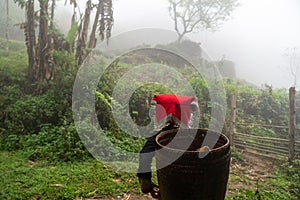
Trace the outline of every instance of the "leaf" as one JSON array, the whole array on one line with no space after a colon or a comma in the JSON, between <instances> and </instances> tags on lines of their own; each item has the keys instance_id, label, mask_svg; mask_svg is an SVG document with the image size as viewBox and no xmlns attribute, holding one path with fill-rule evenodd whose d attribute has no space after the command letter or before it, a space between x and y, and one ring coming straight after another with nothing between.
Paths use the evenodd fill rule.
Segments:
<instances>
[{"instance_id":1,"label":"leaf","mask_svg":"<svg viewBox=\"0 0 300 200\"><path fill-rule=\"evenodd\" d=\"M57 187L63 187L65 185L61 184L51 184L48 186Z\"/></svg>"},{"instance_id":2,"label":"leaf","mask_svg":"<svg viewBox=\"0 0 300 200\"><path fill-rule=\"evenodd\" d=\"M72 44L75 39L76 33L78 27L78 23L76 21L71 27L66 37L66 40L68 44Z\"/></svg>"}]
</instances>

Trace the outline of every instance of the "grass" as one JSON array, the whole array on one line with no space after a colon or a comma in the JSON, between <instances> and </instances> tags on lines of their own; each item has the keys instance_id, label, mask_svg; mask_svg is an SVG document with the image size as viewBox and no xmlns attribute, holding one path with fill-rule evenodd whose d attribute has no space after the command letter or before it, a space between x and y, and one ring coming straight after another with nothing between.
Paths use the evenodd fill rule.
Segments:
<instances>
[{"instance_id":1,"label":"grass","mask_svg":"<svg viewBox=\"0 0 300 200\"><path fill-rule=\"evenodd\" d=\"M51 162L43 160L38 160L34 162L28 160L28 152L24 151L10 152L4 151L0 151L0 169L1 173L0 180L0 199L74 199L78 197L88 198L99 197L112 197L121 196L127 193L136 194L140 194L139 185L136 177L134 173L125 173L112 168L94 159L89 159L81 161L63 162ZM248 187L253 181L246 176L234 170L231 170L229 181L234 186L238 186L238 189L233 191L231 187L227 188L232 191L226 198L226 200L249 200L270 199L296 200L300 198L299 166L295 167L286 164L283 168L279 168L269 177L254 183L254 186Z\"/></svg>"},{"instance_id":2,"label":"grass","mask_svg":"<svg viewBox=\"0 0 300 200\"><path fill-rule=\"evenodd\" d=\"M19 51L25 49L26 49L25 42L21 41L13 40L9 40L7 44L7 42L5 38L1 38L0 36L0 50L1 48L0 53L1 51L0 56L3 51L4 53L8 44L9 51L15 51L13 52Z\"/></svg>"},{"instance_id":3,"label":"grass","mask_svg":"<svg viewBox=\"0 0 300 200\"><path fill-rule=\"evenodd\" d=\"M224 199L229 200L233 199L236 200L284 200L300 200L300 184L299 173L300 175L299 165L296 164L292 166L286 167L287 163L285 163L281 166L278 166L273 173L266 177L255 177L255 178L247 176L241 172L237 173L237 170L231 170L229 180L229 188L230 194Z\"/></svg>"},{"instance_id":4,"label":"grass","mask_svg":"<svg viewBox=\"0 0 300 200\"><path fill-rule=\"evenodd\" d=\"M24 152L17 152L13 153L9 152L0 152L0 170L2 174L0 177L0 199L73 199L77 197L83 197L85 198L97 196L112 196L121 195L125 193L139 193L137 180L135 174L131 174L117 171L93 159L81 162L77 161L73 162L62 162L53 164L43 161L32 162L27 160L27 154Z\"/></svg>"}]
</instances>

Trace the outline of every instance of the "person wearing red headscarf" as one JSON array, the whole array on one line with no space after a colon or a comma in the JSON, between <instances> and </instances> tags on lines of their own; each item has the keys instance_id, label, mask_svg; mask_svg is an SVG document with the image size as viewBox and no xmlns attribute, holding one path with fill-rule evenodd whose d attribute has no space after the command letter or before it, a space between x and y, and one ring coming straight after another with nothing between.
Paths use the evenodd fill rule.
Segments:
<instances>
[{"instance_id":1,"label":"person wearing red headscarf","mask_svg":"<svg viewBox=\"0 0 300 200\"><path fill-rule=\"evenodd\" d=\"M158 186L154 184L151 180L152 176L151 170L151 166L152 160L154 156L156 145L155 139L158 134L163 131L181 127L185 128L189 128L197 126L197 120L196 120L199 116L199 112L197 100L194 96L180 96L173 94L160 94L154 96L151 101L152 109L152 118L154 122L154 132L151 137L147 138L147 140L145 144L140 152L139 162L139 166L137 174L141 188L142 193L150 193L153 197L157 198L158 194Z\"/></svg>"}]
</instances>

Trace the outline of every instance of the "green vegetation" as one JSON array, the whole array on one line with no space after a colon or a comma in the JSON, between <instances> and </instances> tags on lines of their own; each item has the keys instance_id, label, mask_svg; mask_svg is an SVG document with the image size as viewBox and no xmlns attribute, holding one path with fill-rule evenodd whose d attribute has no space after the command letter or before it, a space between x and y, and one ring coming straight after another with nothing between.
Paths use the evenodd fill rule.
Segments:
<instances>
[{"instance_id":1,"label":"green vegetation","mask_svg":"<svg viewBox=\"0 0 300 200\"><path fill-rule=\"evenodd\" d=\"M83 160L79 159L77 161L69 162L54 162L50 163L43 160L34 162L27 159L28 153L23 151L15 152L0 151L0 168L1 172L0 181L0 199L74 199L77 197L83 197L85 198L99 196L115 196L130 192L139 193L137 186L138 184L137 179L131 174L121 172L92 159Z\"/></svg>"},{"instance_id":2,"label":"green vegetation","mask_svg":"<svg viewBox=\"0 0 300 200\"><path fill-rule=\"evenodd\" d=\"M0 181L0 199L72 199L79 197L112 196L121 195L125 193L139 193L138 183L135 174L129 174L113 169L98 161L94 160L81 141L74 125L72 113L72 90L77 69L74 62L74 55L64 51L53 51L57 68L57 78L51 81L31 83L26 80L27 58L24 44L16 41L10 41L10 52L0 51L0 168L1 172ZM148 50L145 52L135 52L135 54L128 54L111 64L98 84L95 97L96 103L95 107L99 123L104 130L106 138L122 149L132 152L138 152L144 143L144 139L131 136L119 128L113 118L111 107L112 103L122 108L121 104L112 98L113 89L122 75L133 69L134 65L145 62L156 61L158 55ZM274 89L268 86L261 90L241 81L229 79L223 81L228 96L233 93L238 94L237 122L283 125L287 125L288 101L287 91L282 89ZM228 196L229 199L298 199L300 191L299 186L300 169L299 162L295 160L294 164L284 164L273 173L271 178L257 184L257 189L242 190ZM148 111L150 107L147 103L154 94L171 92L168 88L156 83L145 85L138 83L140 87L134 92L130 100L129 113L138 125L147 125L149 121ZM211 102L206 84L202 78L190 73L191 66L185 61L178 59L171 63L165 62L160 64L170 65L181 73L189 80L199 100L201 111L200 127L207 127L210 117ZM270 128L263 128L259 129L249 126L242 126L237 128L254 135L284 137L285 131L276 131ZM234 174L234 169L230 177L231 181L249 183L250 181L247 177ZM233 151L233 156L236 162L242 162L243 158L239 153ZM100 150L104 156L110 153L103 145ZM107 141L99 141L89 138L91 142L101 145ZM172 58L172 54L163 54L166 61ZM120 154L115 154L117 159L121 160L125 155ZM300 119L300 108L297 108L298 119ZM90 131L91 127L85 126L86 131ZM0 45L5 44L0 39ZM180 93L185 94L184 88Z\"/></svg>"},{"instance_id":3,"label":"green vegetation","mask_svg":"<svg viewBox=\"0 0 300 200\"><path fill-rule=\"evenodd\" d=\"M49 162L45 160L32 161L28 159L28 152L22 151L12 152L0 151L0 169L2 174L0 178L0 199L74 199L78 197L86 198L112 196L113 197L127 193L133 193L140 194L138 182L134 174L122 172L112 168L94 159L79 160L70 162ZM296 199L299 197L300 185L299 180L300 174L300 164L298 160L294 165L288 164L284 164L272 175L257 183L257 189L246 189L240 188L240 190L234 194L227 195L226 200L235 199L245 200L262 199ZM229 182L239 184L243 183L246 185L253 181L247 177L236 174L236 170L231 170Z\"/></svg>"},{"instance_id":4,"label":"green vegetation","mask_svg":"<svg viewBox=\"0 0 300 200\"><path fill-rule=\"evenodd\" d=\"M298 199L300 192L300 184L299 180L300 176L300 164L298 159L292 164L290 164L283 162L279 166L273 173L268 176L262 177L255 180L255 186L251 188L251 182L253 182L253 177L247 176L247 173L241 174L237 173L237 170L231 170L229 181L231 185L237 184L240 185L244 184L247 188L240 188L238 192L237 192L232 195L227 196L226 199L245 200L253 200L268 199L266 200L281 199L287 200L294 199Z\"/></svg>"}]
</instances>

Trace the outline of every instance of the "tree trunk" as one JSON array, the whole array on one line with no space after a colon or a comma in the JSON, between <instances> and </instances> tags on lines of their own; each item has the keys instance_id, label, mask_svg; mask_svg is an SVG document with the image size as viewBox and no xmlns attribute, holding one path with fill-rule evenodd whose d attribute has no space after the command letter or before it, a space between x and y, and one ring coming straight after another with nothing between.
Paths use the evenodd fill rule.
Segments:
<instances>
[{"instance_id":1,"label":"tree trunk","mask_svg":"<svg viewBox=\"0 0 300 200\"><path fill-rule=\"evenodd\" d=\"M55 12L56 0L52 0L51 11L51 17L50 28L53 28L54 26L54 14Z\"/></svg>"},{"instance_id":2,"label":"tree trunk","mask_svg":"<svg viewBox=\"0 0 300 200\"><path fill-rule=\"evenodd\" d=\"M38 81L47 80L49 80L53 79L54 71L54 67L51 63L49 52L48 28L48 19L47 21L48 13L48 0L39 0L40 4L40 11L39 30L39 34L37 50L36 58L37 60L37 65L36 76Z\"/></svg>"},{"instance_id":3,"label":"tree trunk","mask_svg":"<svg viewBox=\"0 0 300 200\"><path fill-rule=\"evenodd\" d=\"M177 31L178 35L177 43L180 43L182 41L184 34L181 34L178 32Z\"/></svg>"},{"instance_id":4,"label":"tree trunk","mask_svg":"<svg viewBox=\"0 0 300 200\"><path fill-rule=\"evenodd\" d=\"M75 24L76 20L76 14L77 16L76 9L76 4L74 4L73 7L73 13L71 21L71 27L70 27L71 29L74 24ZM75 49L75 41L74 39L70 45L69 43L70 46L69 51L72 53L74 53Z\"/></svg>"},{"instance_id":5,"label":"tree trunk","mask_svg":"<svg viewBox=\"0 0 300 200\"><path fill-rule=\"evenodd\" d=\"M81 34L81 36L78 40L77 48L77 52L76 56L78 65L81 65L84 59L85 53L86 55L85 51L87 39L88 34L88 30L90 21L90 16L92 8L91 0L88 0L86 4L86 8L84 17L83 26Z\"/></svg>"},{"instance_id":6,"label":"tree trunk","mask_svg":"<svg viewBox=\"0 0 300 200\"><path fill-rule=\"evenodd\" d=\"M27 19L25 25L25 39L27 48L28 58L28 77L30 82L34 82L35 80L35 72L36 68L35 55L36 39L35 32L35 23L34 4L34 0L28 0L26 8L27 8L26 13L26 17Z\"/></svg>"},{"instance_id":7,"label":"tree trunk","mask_svg":"<svg viewBox=\"0 0 300 200\"><path fill-rule=\"evenodd\" d=\"M96 44L96 32L98 25L99 18L101 11L103 8L103 4L102 0L99 0L99 2L97 6L97 9L94 21L92 30L90 35L89 46L87 47L91 48L95 48Z\"/></svg>"}]
</instances>

